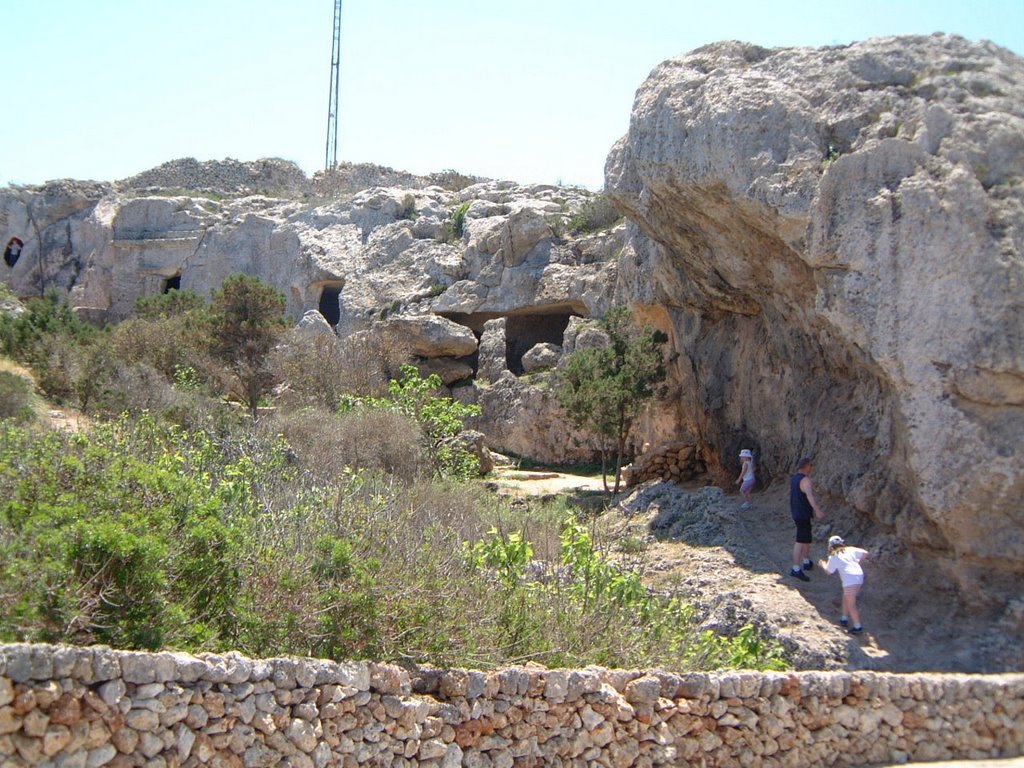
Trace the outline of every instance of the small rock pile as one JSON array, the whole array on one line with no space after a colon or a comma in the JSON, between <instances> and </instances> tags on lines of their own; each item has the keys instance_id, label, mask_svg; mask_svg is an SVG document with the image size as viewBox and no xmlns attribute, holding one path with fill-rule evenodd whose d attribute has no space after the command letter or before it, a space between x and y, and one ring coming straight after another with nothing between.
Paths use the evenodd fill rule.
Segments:
<instances>
[{"instance_id":1,"label":"small rock pile","mask_svg":"<svg viewBox=\"0 0 1024 768\"><path fill-rule=\"evenodd\" d=\"M843 765L1019 755L1024 741L1024 675L979 676L858 673L694 673L681 675L640 670L509 668L493 671L407 669L385 664L288 658L253 660L236 654L191 656L183 653L118 652L110 649L17 644L0 646L0 767L29 765L65 768L116 766L254 768L283 765L316 768L363 765L498 768L550 765L661 766L698 763L702 765Z\"/></svg>"},{"instance_id":2,"label":"small rock pile","mask_svg":"<svg viewBox=\"0 0 1024 768\"><path fill-rule=\"evenodd\" d=\"M624 469L624 475L628 488L652 480L682 482L694 480L703 480L707 478L707 467L699 457L696 445L683 443L674 443L651 450L647 450L630 465Z\"/></svg>"}]
</instances>

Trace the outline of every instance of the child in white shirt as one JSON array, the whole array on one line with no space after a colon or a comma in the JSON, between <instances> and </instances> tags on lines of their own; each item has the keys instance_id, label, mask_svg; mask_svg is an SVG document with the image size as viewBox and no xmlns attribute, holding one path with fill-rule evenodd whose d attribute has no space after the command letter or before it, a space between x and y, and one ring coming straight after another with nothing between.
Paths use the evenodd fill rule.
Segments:
<instances>
[{"instance_id":1,"label":"child in white shirt","mask_svg":"<svg viewBox=\"0 0 1024 768\"><path fill-rule=\"evenodd\" d=\"M829 540L828 560L820 560L821 567L829 574L839 572L843 587L843 613L839 623L846 627L852 618L853 624L849 631L853 634L860 634L863 629L857 604L857 596L864 581L864 573L861 563L870 555L867 550L847 545L840 536L832 536Z\"/></svg>"}]
</instances>

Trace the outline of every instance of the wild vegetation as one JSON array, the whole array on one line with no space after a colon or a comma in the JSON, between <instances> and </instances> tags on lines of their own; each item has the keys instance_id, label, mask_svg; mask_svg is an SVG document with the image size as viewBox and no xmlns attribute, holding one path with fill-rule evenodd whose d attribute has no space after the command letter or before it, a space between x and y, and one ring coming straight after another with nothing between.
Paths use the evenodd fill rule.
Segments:
<instances>
[{"instance_id":1,"label":"wild vegetation","mask_svg":"<svg viewBox=\"0 0 1024 768\"><path fill-rule=\"evenodd\" d=\"M85 326L55 295L32 301L20 315L0 314L0 348L9 362L0 382L0 640L105 643L124 648L240 651L257 656L284 654L411 661L484 667L529 660L555 665L661 666L678 669L730 666L783 668L779 649L748 628L731 638L697 631L693 608L668 595L651 593L627 563L609 556L591 516L556 501L512 505L475 482L476 459L452 440L471 411L443 395L437 385L370 338L342 345L284 330L273 294L250 278L229 281L210 305L194 294L173 292L141 302L134 318L108 331ZM37 396L24 371L29 370L45 399L87 411L91 425L77 432L55 429L30 416ZM244 367L225 350L229 344L243 355ZM238 371L258 373L256 387ZM240 291L252 301L225 302Z\"/></svg>"}]
</instances>

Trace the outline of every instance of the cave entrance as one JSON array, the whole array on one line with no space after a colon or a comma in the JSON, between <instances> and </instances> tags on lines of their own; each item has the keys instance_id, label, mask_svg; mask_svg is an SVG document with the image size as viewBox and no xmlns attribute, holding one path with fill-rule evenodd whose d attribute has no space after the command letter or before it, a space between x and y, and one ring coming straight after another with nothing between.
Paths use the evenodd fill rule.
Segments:
<instances>
[{"instance_id":1,"label":"cave entrance","mask_svg":"<svg viewBox=\"0 0 1024 768\"><path fill-rule=\"evenodd\" d=\"M506 364L509 370L518 376L524 372L522 361L523 355L538 343L563 344L563 337L572 313L558 312L556 313L521 313L511 314L506 317Z\"/></svg>"},{"instance_id":2,"label":"cave entrance","mask_svg":"<svg viewBox=\"0 0 1024 768\"><path fill-rule=\"evenodd\" d=\"M325 319L332 327L336 327L340 320L340 293L342 289L342 285L325 285L322 289L318 306L318 310Z\"/></svg>"},{"instance_id":3,"label":"cave entrance","mask_svg":"<svg viewBox=\"0 0 1024 768\"><path fill-rule=\"evenodd\" d=\"M4 252L4 260L9 268L13 268L20 257L24 245L21 239L17 237L12 237L9 241Z\"/></svg>"},{"instance_id":4,"label":"cave entrance","mask_svg":"<svg viewBox=\"0 0 1024 768\"><path fill-rule=\"evenodd\" d=\"M181 275L177 274L165 280L162 293L166 294L173 290L181 290Z\"/></svg>"},{"instance_id":5,"label":"cave entrance","mask_svg":"<svg viewBox=\"0 0 1024 768\"><path fill-rule=\"evenodd\" d=\"M471 329L479 339L488 320L505 317L505 339L506 367L517 376L524 372L522 362L523 355L538 343L551 343L561 346L564 341L564 334L571 317L588 317L586 307L580 301L562 304L518 309L508 313L494 312L462 313L449 312L438 314ZM478 352L474 352L470 361L475 373L478 366Z\"/></svg>"}]
</instances>

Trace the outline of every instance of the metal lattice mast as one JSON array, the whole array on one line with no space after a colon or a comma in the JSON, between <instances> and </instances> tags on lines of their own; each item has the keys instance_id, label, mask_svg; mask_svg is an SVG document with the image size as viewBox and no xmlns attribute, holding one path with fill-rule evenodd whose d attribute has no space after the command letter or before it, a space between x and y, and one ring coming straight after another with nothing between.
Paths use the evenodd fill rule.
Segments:
<instances>
[{"instance_id":1,"label":"metal lattice mast","mask_svg":"<svg viewBox=\"0 0 1024 768\"><path fill-rule=\"evenodd\" d=\"M341 24L342 0L335 0L332 49L327 135L325 158L325 170L330 170L338 165L338 113L340 70Z\"/></svg>"}]
</instances>

